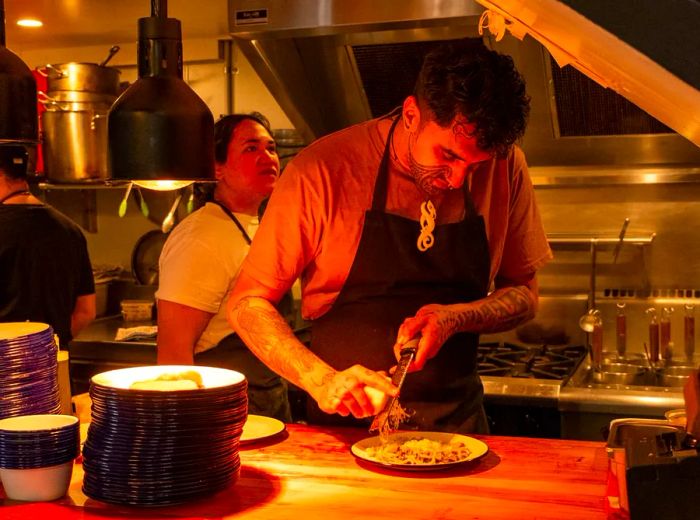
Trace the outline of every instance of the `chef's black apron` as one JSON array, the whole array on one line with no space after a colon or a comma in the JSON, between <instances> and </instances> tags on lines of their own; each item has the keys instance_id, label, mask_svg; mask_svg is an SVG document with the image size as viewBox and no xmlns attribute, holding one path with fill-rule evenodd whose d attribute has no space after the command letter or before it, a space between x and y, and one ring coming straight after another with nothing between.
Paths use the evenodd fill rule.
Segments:
<instances>
[{"instance_id":1,"label":"chef's black apron","mask_svg":"<svg viewBox=\"0 0 700 520\"><path fill-rule=\"evenodd\" d=\"M235 370L244 374L248 382L248 410L249 414L263 415L276 418L284 422L292 422L291 412L286 381L277 374L271 370L252 353L237 334L233 333L223 338L214 348L195 355L195 364L201 366L210 366ZM230 210L217 201L211 201L219 206L234 223L240 231L246 243L250 244L251 240L242 225Z\"/></svg>"},{"instance_id":2,"label":"chef's black apron","mask_svg":"<svg viewBox=\"0 0 700 520\"><path fill-rule=\"evenodd\" d=\"M472 301L486 297L489 282L490 258L483 217L477 214L467 187L463 188L465 216L461 222L437 225L434 230L435 244L425 252L418 251L416 244L420 229L416 221L385 212L389 171L389 145L400 115L391 126L376 180L371 210L367 210L359 246L347 279L331 309L312 323L311 350L337 370L344 370L357 363L373 370L387 370L396 364L393 348L400 324L426 304L451 304ZM483 388L476 370L478 334L458 333L447 340L436 356L428 361L422 370L408 374L402 389L400 403L414 414L401 428L428 431L487 433L488 429L482 404ZM325 424L347 424L364 425L367 421L357 421L334 414L324 414L313 401L309 403L309 421Z\"/></svg>"}]
</instances>

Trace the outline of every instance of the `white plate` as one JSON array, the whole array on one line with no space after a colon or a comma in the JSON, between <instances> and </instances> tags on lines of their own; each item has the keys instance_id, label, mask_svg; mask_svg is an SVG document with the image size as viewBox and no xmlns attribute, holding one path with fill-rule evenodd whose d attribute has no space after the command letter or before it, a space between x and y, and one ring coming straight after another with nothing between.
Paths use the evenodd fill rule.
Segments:
<instances>
[{"instance_id":1,"label":"white plate","mask_svg":"<svg viewBox=\"0 0 700 520\"><path fill-rule=\"evenodd\" d=\"M251 442L271 437L285 430L285 424L277 419L264 416L254 415L248 415L246 423L244 425L241 437L239 442Z\"/></svg>"},{"instance_id":2,"label":"white plate","mask_svg":"<svg viewBox=\"0 0 700 520\"><path fill-rule=\"evenodd\" d=\"M475 460L485 455L488 451L488 446L484 442L474 438L459 434L440 432L398 432L389 435L387 442L396 442L401 443L411 439L426 439L448 444L452 440L458 440L465 444L470 452L465 458L453 462L416 464L406 463L390 463L374 458L367 453L367 448L375 448L383 444L379 436L367 438L357 442L350 448L353 455L365 461L385 467L394 469L418 471L423 470L432 470L450 468L463 463Z\"/></svg>"}]
</instances>

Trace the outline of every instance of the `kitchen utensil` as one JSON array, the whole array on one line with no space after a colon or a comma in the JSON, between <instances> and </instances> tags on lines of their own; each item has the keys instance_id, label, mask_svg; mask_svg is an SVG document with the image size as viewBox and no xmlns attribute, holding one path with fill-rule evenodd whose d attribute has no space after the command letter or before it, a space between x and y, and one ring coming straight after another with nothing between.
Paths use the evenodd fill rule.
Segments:
<instances>
[{"instance_id":1,"label":"kitchen utensil","mask_svg":"<svg viewBox=\"0 0 700 520\"><path fill-rule=\"evenodd\" d=\"M695 349L695 328L694 305L685 305L684 326L684 348L686 359L692 360Z\"/></svg>"},{"instance_id":2,"label":"kitchen utensil","mask_svg":"<svg viewBox=\"0 0 700 520\"><path fill-rule=\"evenodd\" d=\"M652 360L650 352L648 346L646 342L643 343L643 344L645 356L647 362L650 370L655 373L655 365L653 361Z\"/></svg>"},{"instance_id":3,"label":"kitchen utensil","mask_svg":"<svg viewBox=\"0 0 700 520\"><path fill-rule=\"evenodd\" d=\"M626 316L624 313L625 303L617 303L618 313L616 319L616 347L617 353L620 358L624 358L626 351Z\"/></svg>"},{"instance_id":4,"label":"kitchen utensil","mask_svg":"<svg viewBox=\"0 0 700 520\"><path fill-rule=\"evenodd\" d=\"M384 408L380 413L376 415L369 429L369 433L381 432L385 430L394 408L398 403L401 388L405 379L410 364L414 358L418 347L419 339L417 338L409 341L403 346L398 364L391 381L393 385L397 387L399 391L396 396L391 397L387 402Z\"/></svg>"},{"instance_id":5,"label":"kitchen utensil","mask_svg":"<svg viewBox=\"0 0 700 520\"><path fill-rule=\"evenodd\" d=\"M56 106L43 112L41 116L43 135L43 151L45 174L48 179L55 182L68 182L109 179L109 171L107 147L107 116L108 108L99 109L89 104L81 104L85 108L81 110L65 110Z\"/></svg>"},{"instance_id":6,"label":"kitchen utensil","mask_svg":"<svg viewBox=\"0 0 700 520\"><path fill-rule=\"evenodd\" d=\"M609 363L600 365L599 369L593 372L594 381L598 383L607 384L638 385L643 383L645 369L639 366L623 363Z\"/></svg>"},{"instance_id":7,"label":"kitchen utensil","mask_svg":"<svg viewBox=\"0 0 700 520\"><path fill-rule=\"evenodd\" d=\"M106 67L93 63L85 63L69 62L55 65L48 64L43 68L37 68L38 72L47 78L47 91L52 96L59 92L65 91L82 92L96 94L109 95L115 98L119 95L119 80L120 72L117 68Z\"/></svg>"},{"instance_id":8,"label":"kitchen utensil","mask_svg":"<svg viewBox=\"0 0 700 520\"><path fill-rule=\"evenodd\" d=\"M689 376L694 372L694 368L691 366L670 366L660 368L658 372L658 379L660 385L668 387L681 387L686 384Z\"/></svg>"},{"instance_id":9,"label":"kitchen utensil","mask_svg":"<svg viewBox=\"0 0 700 520\"><path fill-rule=\"evenodd\" d=\"M659 334L660 336L659 325L656 310L655 308L650 308L645 311L650 317L649 330L649 352L650 358L653 363L657 363L659 360Z\"/></svg>"},{"instance_id":10,"label":"kitchen utensil","mask_svg":"<svg viewBox=\"0 0 700 520\"><path fill-rule=\"evenodd\" d=\"M630 218L625 218L619 235L619 239L615 247L613 254L613 263L616 264L617 260L621 247L624 241L624 237L626 233L627 228L630 222Z\"/></svg>"},{"instance_id":11,"label":"kitchen utensil","mask_svg":"<svg viewBox=\"0 0 700 520\"><path fill-rule=\"evenodd\" d=\"M194 204L194 183L190 188L190 194L187 202L186 209L188 214L192 213Z\"/></svg>"},{"instance_id":12,"label":"kitchen utensil","mask_svg":"<svg viewBox=\"0 0 700 520\"><path fill-rule=\"evenodd\" d=\"M582 330L589 333L593 332L595 324L600 320L600 311L592 308L579 319L579 325Z\"/></svg>"},{"instance_id":13,"label":"kitchen utensil","mask_svg":"<svg viewBox=\"0 0 700 520\"><path fill-rule=\"evenodd\" d=\"M659 336L660 354L662 358L667 361L671 360L672 356L671 327L670 317L674 310L674 307L663 307L662 312L661 319L659 323Z\"/></svg>"},{"instance_id":14,"label":"kitchen utensil","mask_svg":"<svg viewBox=\"0 0 700 520\"><path fill-rule=\"evenodd\" d=\"M168 233L172 228L175 222L175 213L179 205L183 194L179 193L176 198L169 212L164 219L162 225L161 229L163 233Z\"/></svg>"},{"instance_id":15,"label":"kitchen utensil","mask_svg":"<svg viewBox=\"0 0 700 520\"><path fill-rule=\"evenodd\" d=\"M142 285L154 286L158 284L158 279L159 269L158 265L159 257L168 235L161 232L161 229L154 229L144 234L137 242L132 253L131 262L132 273L137 282Z\"/></svg>"},{"instance_id":16,"label":"kitchen utensil","mask_svg":"<svg viewBox=\"0 0 700 520\"><path fill-rule=\"evenodd\" d=\"M100 62L99 66L102 67L106 66L107 64L120 49L119 45L115 45L110 48L110 49L107 57L101 62Z\"/></svg>"},{"instance_id":17,"label":"kitchen utensil","mask_svg":"<svg viewBox=\"0 0 700 520\"><path fill-rule=\"evenodd\" d=\"M144 217L148 218L150 211L149 213L149 208L141 191L137 185L136 195L137 193L137 199L139 206L140 210Z\"/></svg>"},{"instance_id":18,"label":"kitchen utensil","mask_svg":"<svg viewBox=\"0 0 700 520\"><path fill-rule=\"evenodd\" d=\"M126 213L127 207L128 198L132 189L133 185L133 183L129 183L125 192L125 194L120 204L118 209L118 213L119 217L124 217Z\"/></svg>"}]
</instances>

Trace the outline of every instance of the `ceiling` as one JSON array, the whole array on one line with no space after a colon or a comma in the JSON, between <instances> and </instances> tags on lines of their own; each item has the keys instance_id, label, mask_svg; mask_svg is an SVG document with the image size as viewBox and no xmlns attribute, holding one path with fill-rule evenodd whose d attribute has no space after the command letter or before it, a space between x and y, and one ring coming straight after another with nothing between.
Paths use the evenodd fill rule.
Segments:
<instances>
[{"instance_id":1,"label":"ceiling","mask_svg":"<svg viewBox=\"0 0 700 520\"><path fill-rule=\"evenodd\" d=\"M137 18L150 16L151 1L145 0L5 0L7 44L8 48L19 47L25 50L46 48L48 44L53 48L95 45L110 45L116 43L135 42L137 38ZM228 37L227 0L169 0L168 5L168 16L182 21L183 38ZM17 19L26 17L40 18L45 25L37 29L16 26Z\"/></svg>"}]
</instances>

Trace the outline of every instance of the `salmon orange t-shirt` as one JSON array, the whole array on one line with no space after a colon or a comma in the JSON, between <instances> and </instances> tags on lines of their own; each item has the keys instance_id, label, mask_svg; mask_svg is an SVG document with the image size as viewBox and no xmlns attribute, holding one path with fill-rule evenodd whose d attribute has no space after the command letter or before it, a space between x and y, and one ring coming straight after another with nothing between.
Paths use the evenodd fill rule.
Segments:
<instances>
[{"instance_id":1,"label":"salmon orange t-shirt","mask_svg":"<svg viewBox=\"0 0 700 520\"><path fill-rule=\"evenodd\" d=\"M302 280L302 314L305 319L317 319L331 308L349 273L360 241L366 211L371 208L374 187L391 123L389 118L371 120L323 137L302 150L286 167L275 188L242 270L267 288L286 291L298 277ZM481 162L465 182L465 189L469 189L478 213L484 217L491 259L490 282L517 279L535 271L553 257L541 224L523 151L514 146L507 157ZM386 211L416 220L416 238L419 233L419 206L424 197L412 180L390 160ZM463 215L448 215L442 223L438 207L438 224L459 220ZM463 198L462 190L455 190L446 196Z\"/></svg>"}]
</instances>

